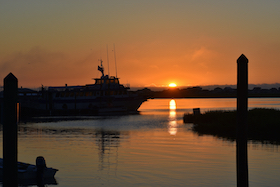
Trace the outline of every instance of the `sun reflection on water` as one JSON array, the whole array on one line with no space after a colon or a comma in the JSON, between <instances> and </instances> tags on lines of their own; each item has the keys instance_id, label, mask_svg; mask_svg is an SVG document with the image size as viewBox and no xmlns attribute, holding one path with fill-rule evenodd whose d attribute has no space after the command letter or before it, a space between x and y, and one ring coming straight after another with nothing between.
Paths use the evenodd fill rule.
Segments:
<instances>
[{"instance_id":1,"label":"sun reflection on water","mask_svg":"<svg viewBox=\"0 0 280 187\"><path fill-rule=\"evenodd\" d=\"M168 131L170 134L171 135L176 135L177 131L176 113L176 103L174 99L172 99L171 101L170 99L169 106L169 118Z\"/></svg>"}]
</instances>

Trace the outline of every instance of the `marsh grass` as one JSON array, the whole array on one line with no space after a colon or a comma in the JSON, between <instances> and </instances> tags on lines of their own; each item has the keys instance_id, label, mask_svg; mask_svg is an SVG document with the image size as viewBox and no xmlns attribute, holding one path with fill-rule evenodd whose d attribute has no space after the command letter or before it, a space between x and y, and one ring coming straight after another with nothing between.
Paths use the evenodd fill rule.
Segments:
<instances>
[{"instance_id":1,"label":"marsh grass","mask_svg":"<svg viewBox=\"0 0 280 187\"><path fill-rule=\"evenodd\" d=\"M193 130L199 134L210 134L215 136L234 140L236 136L236 125L237 111L209 111L194 117L193 114L185 114L184 118L186 121L184 122L194 122ZM280 144L280 111L275 109L256 108L248 111L248 140L253 140L272 143Z\"/></svg>"}]
</instances>

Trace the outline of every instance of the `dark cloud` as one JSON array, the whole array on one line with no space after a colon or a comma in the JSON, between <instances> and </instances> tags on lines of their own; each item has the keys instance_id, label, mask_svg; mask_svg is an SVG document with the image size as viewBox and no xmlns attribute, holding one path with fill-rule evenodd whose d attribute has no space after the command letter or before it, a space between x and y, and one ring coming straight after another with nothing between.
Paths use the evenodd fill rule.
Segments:
<instances>
[{"instance_id":1,"label":"dark cloud","mask_svg":"<svg viewBox=\"0 0 280 187\"><path fill-rule=\"evenodd\" d=\"M35 47L26 52L15 52L7 56L0 58L0 68L1 80L10 72L23 79L27 81L32 81L32 80L45 77L46 75L51 76L60 73L58 72L63 70L62 66L63 62L67 61L67 57L64 53L56 52L52 52L39 47Z\"/></svg>"},{"instance_id":2,"label":"dark cloud","mask_svg":"<svg viewBox=\"0 0 280 187\"><path fill-rule=\"evenodd\" d=\"M6 70L15 70L23 68L32 68L32 66L39 66L46 67L54 64L65 59L65 55L63 53L55 52L51 52L43 49L39 47L35 47L30 50L24 53L25 52L16 52L10 55L3 58L0 63L1 71Z\"/></svg>"},{"instance_id":3,"label":"dark cloud","mask_svg":"<svg viewBox=\"0 0 280 187\"><path fill-rule=\"evenodd\" d=\"M96 66L97 68L98 61L94 62L93 59L95 59L95 52L90 52L85 54L73 53L72 54L48 50L40 47L35 47L26 52L15 52L12 54L2 57L0 55L0 79L2 79L11 72L19 79L19 86L29 87L35 86L39 86L42 84L50 86L63 85L66 83L71 84L84 84L90 82L94 76L93 72L98 72ZM89 81L87 82L81 82L83 81Z\"/></svg>"}]
</instances>

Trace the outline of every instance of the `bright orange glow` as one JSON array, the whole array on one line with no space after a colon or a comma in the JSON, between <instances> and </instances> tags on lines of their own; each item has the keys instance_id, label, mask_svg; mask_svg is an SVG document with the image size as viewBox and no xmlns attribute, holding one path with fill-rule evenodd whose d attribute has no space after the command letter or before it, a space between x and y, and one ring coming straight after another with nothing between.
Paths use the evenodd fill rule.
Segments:
<instances>
[{"instance_id":1,"label":"bright orange glow","mask_svg":"<svg viewBox=\"0 0 280 187\"><path fill-rule=\"evenodd\" d=\"M174 99L172 99L171 101L170 99L169 106L170 111L171 110L175 110L176 108L176 103Z\"/></svg>"},{"instance_id":2,"label":"bright orange glow","mask_svg":"<svg viewBox=\"0 0 280 187\"><path fill-rule=\"evenodd\" d=\"M174 83L170 83L169 86L170 87L176 87L178 86Z\"/></svg>"}]
</instances>

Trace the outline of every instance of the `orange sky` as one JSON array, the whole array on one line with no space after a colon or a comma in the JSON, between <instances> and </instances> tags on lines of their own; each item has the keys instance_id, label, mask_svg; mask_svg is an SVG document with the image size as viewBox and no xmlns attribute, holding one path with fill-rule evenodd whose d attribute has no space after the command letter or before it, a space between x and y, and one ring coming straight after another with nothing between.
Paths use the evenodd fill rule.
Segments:
<instances>
[{"instance_id":1,"label":"orange sky","mask_svg":"<svg viewBox=\"0 0 280 187\"><path fill-rule=\"evenodd\" d=\"M258 0L236 1L176 0L171 1L167 0L137 1L121 0L89 1L83 0L79 1L69 0L52 1L16 0L11 2L7 1L1 2L0 11L0 78L2 79L11 71L19 80L19 86L27 87L54 86L65 85L80 85L93 83L92 78L100 77L100 72L97 71L98 59L103 58L106 74L108 72L106 44L108 45L109 53L110 75L115 75L115 67L113 43L116 47L116 53L118 76L122 84L129 84L133 87L140 86L165 86L174 81L179 86L188 86L222 84L236 84L236 60L243 52L249 60L249 83L254 84L269 83L279 83L280 55L280 27L279 23L280 13L280 1L269 0L265 1Z\"/></svg>"}]
</instances>

